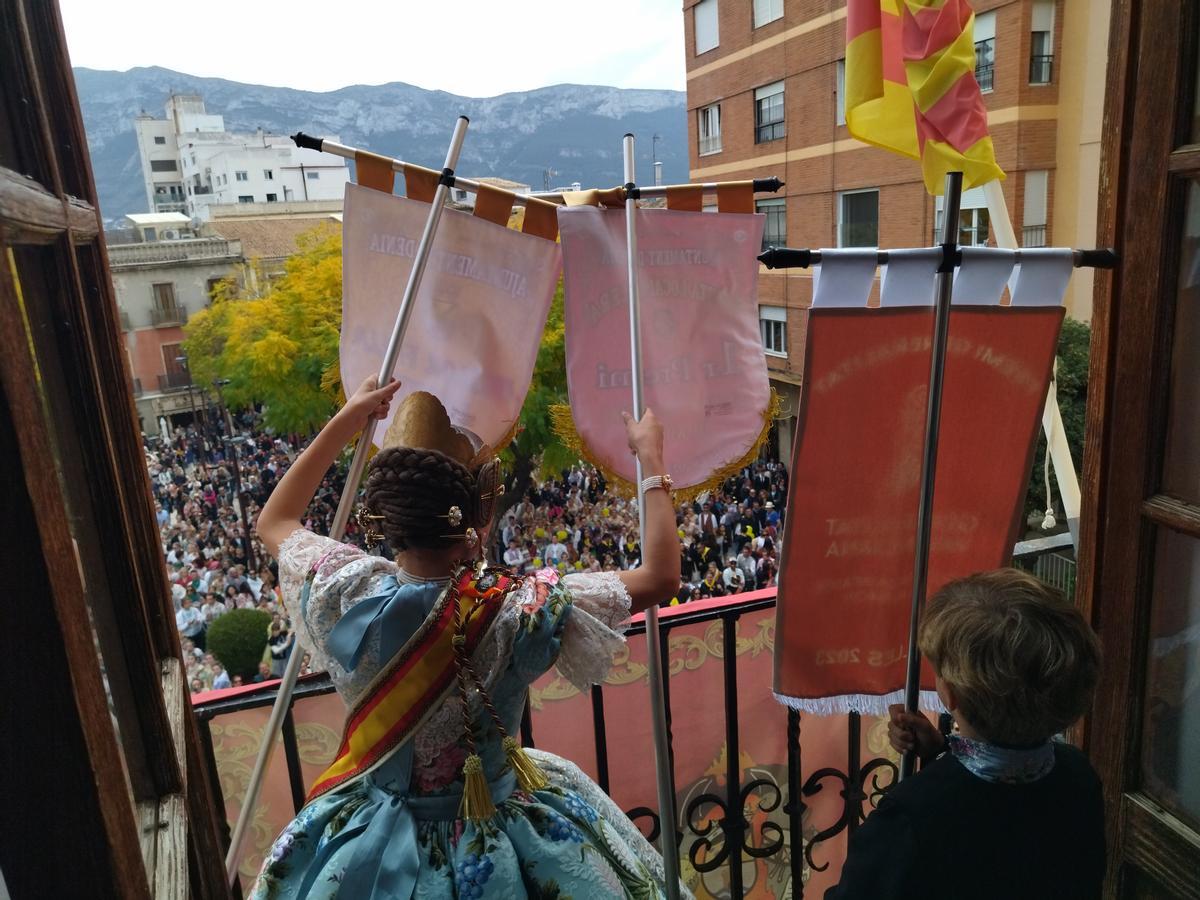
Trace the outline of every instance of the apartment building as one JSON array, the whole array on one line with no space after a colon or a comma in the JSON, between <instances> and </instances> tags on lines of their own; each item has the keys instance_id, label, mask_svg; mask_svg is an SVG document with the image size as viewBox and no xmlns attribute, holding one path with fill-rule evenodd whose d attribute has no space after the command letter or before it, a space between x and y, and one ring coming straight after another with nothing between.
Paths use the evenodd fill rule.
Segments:
<instances>
[{"instance_id":1,"label":"apartment building","mask_svg":"<svg viewBox=\"0 0 1200 900\"><path fill-rule=\"evenodd\" d=\"M845 127L844 103L846 6L834 0L684 0L690 174L692 182L778 176L787 184L777 196L758 200L758 210L766 215L765 245L801 247L930 246L940 222L941 202L925 193L918 164L854 140ZM975 5L976 78L983 92L998 162L1007 174L1003 189L1015 231L1022 246L1091 245L1095 239L1101 117L1109 11L1087 0L979 0ZM763 268L759 281L760 326L773 384L783 397L785 413L795 410L803 368L804 330L813 287L810 272L769 272ZM964 194L959 239L965 244L995 243L982 189ZM1077 276L1067 302L1070 314L1090 319L1091 274ZM790 420L779 427L780 453L790 454Z\"/></svg>"},{"instance_id":2,"label":"apartment building","mask_svg":"<svg viewBox=\"0 0 1200 900\"><path fill-rule=\"evenodd\" d=\"M191 421L206 402L205 386L193 385L182 348L185 326L190 314L208 306L214 285L236 273L244 258L240 241L213 237L196 237L178 220L187 218L179 213L129 215L140 241L108 245L108 252L125 349L132 377L139 423L144 433L155 434L161 430L159 419L169 425ZM177 234L174 238L165 237L166 232Z\"/></svg>"},{"instance_id":3,"label":"apartment building","mask_svg":"<svg viewBox=\"0 0 1200 900\"><path fill-rule=\"evenodd\" d=\"M334 155L296 147L290 137L270 134L261 130L243 134L226 132L223 116L207 112L203 98L197 95L171 95L165 106L165 118L159 119L143 114L134 121L149 212L182 212L195 219L207 220L210 205L304 202L341 199L350 176L345 160Z\"/></svg>"}]
</instances>

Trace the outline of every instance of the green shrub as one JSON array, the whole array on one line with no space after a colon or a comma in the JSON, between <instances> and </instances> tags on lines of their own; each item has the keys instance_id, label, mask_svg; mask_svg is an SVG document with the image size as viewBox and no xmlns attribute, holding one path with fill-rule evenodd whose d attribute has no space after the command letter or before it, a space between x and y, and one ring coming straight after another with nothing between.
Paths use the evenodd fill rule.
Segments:
<instances>
[{"instance_id":1,"label":"green shrub","mask_svg":"<svg viewBox=\"0 0 1200 900\"><path fill-rule=\"evenodd\" d=\"M207 633L207 648L229 673L231 677L240 674L247 682L255 675L266 648L272 616L267 611L256 609L233 609L218 618L209 626Z\"/></svg>"}]
</instances>

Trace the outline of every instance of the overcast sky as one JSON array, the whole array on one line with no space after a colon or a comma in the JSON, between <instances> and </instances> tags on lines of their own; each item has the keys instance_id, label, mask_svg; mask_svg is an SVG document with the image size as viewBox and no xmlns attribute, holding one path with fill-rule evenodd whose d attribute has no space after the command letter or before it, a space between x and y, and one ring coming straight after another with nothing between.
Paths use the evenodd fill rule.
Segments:
<instances>
[{"instance_id":1,"label":"overcast sky","mask_svg":"<svg viewBox=\"0 0 1200 900\"><path fill-rule=\"evenodd\" d=\"M249 83L326 91L352 84L376 84L398 81L480 98L564 82L627 87L685 89L681 0L452 0L359 0L355 2L300 0L216 0L184 5L153 0L60 0L72 65L118 70L155 65L199 76L211 76Z\"/></svg>"}]
</instances>

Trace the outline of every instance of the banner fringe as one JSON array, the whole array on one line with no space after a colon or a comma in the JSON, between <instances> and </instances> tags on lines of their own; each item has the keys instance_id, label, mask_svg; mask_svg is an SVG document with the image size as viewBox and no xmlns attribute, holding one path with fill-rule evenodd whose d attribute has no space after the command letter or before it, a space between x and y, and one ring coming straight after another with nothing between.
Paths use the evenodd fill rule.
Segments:
<instances>
[{"instance_id":1,"label":"banner fringe","mask_svg":"<svg viewBox=\"0 0 1200 900\"><path fill-rule=\"evenodd\" d=\"M748 451L739 458L718 468L703 481L692 485L675 486L674 491L676 503L689 503L701 494L718 488L728 479L753 462L769 435L770 428L779 414L783 402L774 388L770 388L770 394L767 407L762 414L762 425L758 435ZM627 499L636 497L637 485L609 470L592 452L578 431L569 405L558 404L550 407L550 418L553 431L566 448L575 453L602 473L614 493Z\"/></svg>"},{"instance_id":2,"label":"banner fringe","mask_svg":"<svg viewBox=\"0 0 1200 900\"><path fill-rule=\"evenodd\" d=\"M905 689L900 689L887 694L879 695L855 694L816 698L797 698L773 692L775 699L780 703L794 710L816 716L844 715L853 712L875 716L887 716L889 705L905 702ZM935 691L922 690L919 695L918 708L938 714L948 712Z\"/></svg>"}]
</instances>

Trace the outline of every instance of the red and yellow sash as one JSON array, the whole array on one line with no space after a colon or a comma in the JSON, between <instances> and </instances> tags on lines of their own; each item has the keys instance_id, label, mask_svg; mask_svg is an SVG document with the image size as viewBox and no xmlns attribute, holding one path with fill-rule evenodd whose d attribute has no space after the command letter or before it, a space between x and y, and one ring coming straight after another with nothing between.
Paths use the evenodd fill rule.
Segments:
<instances>
[{"instance_id":1,"label":"red and yellow sash","mask_svg":"<svg viewBox=\"0 0 1200 900\"><path fill-rule=\"evenodd\" d=\"M438 707L452 686L456 675L455 656L452 643L460 618L465 624L468 655L474 651L501 608L504 597L519 585L518 579L503 570L489 569L480 577L469 567L451 583L423 624L347 715L340 747L332 765L318 778L307 796L307 802L368 771L412 735L428 714Z\"/></svg>"}]
</instances>

